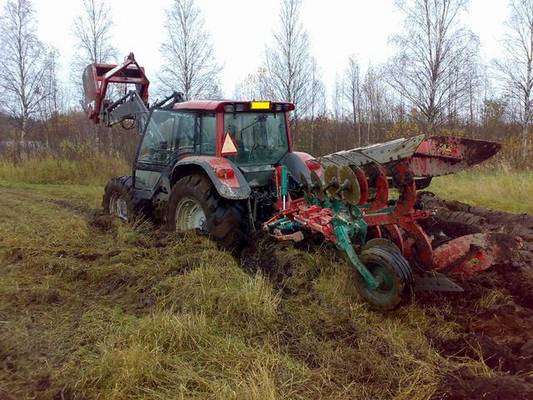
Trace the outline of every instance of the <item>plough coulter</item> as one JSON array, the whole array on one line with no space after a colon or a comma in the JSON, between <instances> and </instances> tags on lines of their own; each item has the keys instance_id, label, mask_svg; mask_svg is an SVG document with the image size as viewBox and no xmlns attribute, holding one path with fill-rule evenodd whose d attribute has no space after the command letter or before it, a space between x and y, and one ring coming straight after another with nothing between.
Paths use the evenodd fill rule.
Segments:
<instances>
[{"instance_id":1,"label":"plough coulter","mask_svg":"<svg viewBox=\"0 0 533 400\"><path fill-rule=\"evenodd\" d=\"M306 234L318 234L341 250L355 269L356 284L362 296L377 308L390 309L398 305L406 293L413 289L460 291L460 287L448 277L454 275L467 276L487 268L505 257L506 247L496 234L473 234L455 238L423 229L423 223L432 217L433 212L418 201L417 190L428 186L432 177L457 172L492 157L501 147L496 143L451 137L414 137L331 154L317 158L293 150L289 116L294 107L292 103L264 101L184 101L180 93L174 93L153 105L148 102L149 83L144 70L130 53L122 65L90 64L83 74L85 97L84 107L90 119L110 126L119 123L125 128L137 128L140 137L131 175L114 178L107 184L103 199L104 210L124 220L131 220L135 214L142 213L162 222L171 230L201 230L227 248L237 248L248 233L262 227L278 240L303 240ZM109 95L113 86L125 90L119 98L111 99Z\"/></svg>"}]
</instances>

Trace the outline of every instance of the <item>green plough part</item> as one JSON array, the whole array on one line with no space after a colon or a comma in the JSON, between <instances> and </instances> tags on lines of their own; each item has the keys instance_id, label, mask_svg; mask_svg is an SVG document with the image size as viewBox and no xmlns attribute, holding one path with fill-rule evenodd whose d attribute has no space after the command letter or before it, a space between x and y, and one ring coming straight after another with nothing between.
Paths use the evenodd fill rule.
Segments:
<instances>
[{"instance_id":1,"label":"green plough part","mask_svg":"<svg viewBox=\"0 0 533 400\"><path fill-rule=\"evenodd\" d=\"M331 222L333 226L336 238L336 246L345 253L352 264L365 280L369 287L376 289L380 284L366 267L360 260L356 253L355 253L352 240L362 244L366 243L367 225L364 220L362 214L358 208L354 207L350 210L342 201L331 201L331 204L328 204L335 214Z\"/></svg>"}]
</instances>

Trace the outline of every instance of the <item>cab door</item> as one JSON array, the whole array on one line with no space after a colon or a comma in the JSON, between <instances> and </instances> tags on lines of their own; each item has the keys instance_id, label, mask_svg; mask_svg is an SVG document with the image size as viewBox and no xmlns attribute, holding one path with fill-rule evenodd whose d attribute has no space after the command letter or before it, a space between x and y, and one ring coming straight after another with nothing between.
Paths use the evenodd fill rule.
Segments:
<instances>
[{"instance_id":1,"label":"cab door","mask_svg":"<svg viewBox=\"0 0 533 400\"><path fill-rule=\"evenodd\" d=\"M160 185L161 178L168 171L170 166L179 160L190 155L215 155L215 114L200 114L196 112L188 111L154 110L145 129L145 133L139 147L135 171L135 189L149 193L153 193Z\"/></svg>"},{"instance_id":2,"label":"cab door","mask_svg":"<svg viewBox=\"0 0 533 400\"><path fill-rule=\"evenodd\" d=\"M135 189L152 193L156 188L160 180L161 174L168 164L172 154L174 138L174 124L172 112L167 110L153 110L148 120L142 140L138 149L137 158L135 168Z\"/></svg>"}]
</instances>

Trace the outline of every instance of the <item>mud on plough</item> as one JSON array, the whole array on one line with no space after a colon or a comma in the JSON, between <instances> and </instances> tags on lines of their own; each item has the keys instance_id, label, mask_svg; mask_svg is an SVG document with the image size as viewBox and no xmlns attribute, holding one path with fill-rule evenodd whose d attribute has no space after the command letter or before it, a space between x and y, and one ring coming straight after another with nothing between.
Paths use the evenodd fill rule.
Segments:
<instances>
[{"instance_id":1,"label":"mud on plough","mask_svg":"<svg viewBox=\"0 0 533 400\"><path fill-rule=\"evenodd\" d=\"M311 163L310 173L302 173L299 178L304 195L297 199L290 199L287 188L287 174L283 167L278 167L277 180L279 212L262 226L277 239L299 241L308 233L318 233L342 251L357 272L356 284L361 296L379 309L392 309L412 290L463 291L449 276L464 278L500 262L509 252L508 244L495 233L478 233L452 238L428 234L419 224L434 215L434 210L426 209L417 202L417 190L428 186L432 177L456 172L477 164L493 156L501 147L497 143L453 137L428 137L420 136L335 153L318 158Z\"/></svg>"}]
</instances>

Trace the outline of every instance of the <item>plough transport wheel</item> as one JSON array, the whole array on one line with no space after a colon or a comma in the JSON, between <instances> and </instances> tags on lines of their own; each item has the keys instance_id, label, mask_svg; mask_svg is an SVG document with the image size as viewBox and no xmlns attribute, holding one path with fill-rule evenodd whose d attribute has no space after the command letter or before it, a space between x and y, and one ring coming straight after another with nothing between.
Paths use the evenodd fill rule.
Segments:
<instances>
[{"instance_id":1,"label":"plough transport wheel","mask_svg":"<svg viewBox=\"0 0 533 400\"><path fill-rule=\"evenodd\" d=\"M408 262L400 253L390 246L385 246L378 245L365 249L360 255L361 261L378 281L379 285L376 289L370 287L360 274L357 273L356 284L359 294L375 308L382 310L389 310L394 308L409 294L413 280L411 268Z\"/></svg>"}]
</instances>

